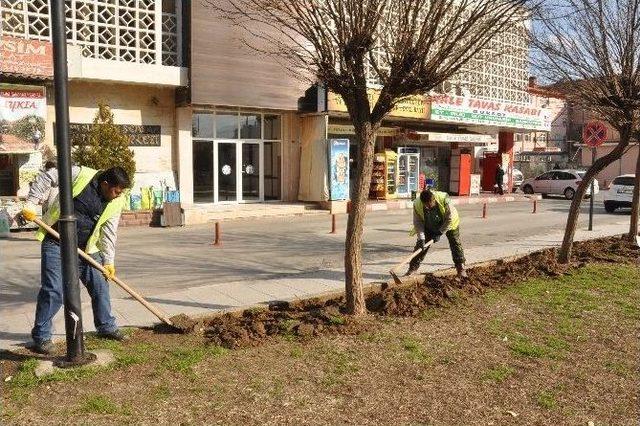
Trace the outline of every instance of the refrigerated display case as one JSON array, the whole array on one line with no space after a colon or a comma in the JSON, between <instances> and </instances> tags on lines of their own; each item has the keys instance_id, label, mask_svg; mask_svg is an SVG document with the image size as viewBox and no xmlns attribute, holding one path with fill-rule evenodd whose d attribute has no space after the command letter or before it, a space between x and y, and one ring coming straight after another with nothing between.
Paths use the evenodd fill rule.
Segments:
<instances>
[{"instance_id":1,"label":"refrigerated display case","mask_svg":"<svg viewBox=\"0 0 640 426\"><path fill-rule=\"evenodd\" d=\"M392 151L388 150L384 152L385 158L385 174L386 178L385 189L385 199L392 199L397 198L397 188L396 184L397 178L397 161L398 155Z\"/></svg>"},{"instance_id":2,"label":"refrigerated display case","mask_svg":"<svg viewBox=\"0 0 640 426\"><path fill-rule=\"evenodd\" d=\"M384 153L376 153L374 157L373 168L370 187L369 198L375 200L384 200L386 197L386 157Z\"/></svg>"},{"instance_id":3,"label":"refrigerated display case","mask_svg":"<svg viewBox=\"0 0 640 426\"><path fill-rule=\"evenodd\" d=\"M419 148L398 148L397 160L398 168L397 172L398 176L397 183L397 196L403 198L407 198L411 196L412 192L417 193L419 189L419 169L420 159Z\"/></svg>"}]
</instances>

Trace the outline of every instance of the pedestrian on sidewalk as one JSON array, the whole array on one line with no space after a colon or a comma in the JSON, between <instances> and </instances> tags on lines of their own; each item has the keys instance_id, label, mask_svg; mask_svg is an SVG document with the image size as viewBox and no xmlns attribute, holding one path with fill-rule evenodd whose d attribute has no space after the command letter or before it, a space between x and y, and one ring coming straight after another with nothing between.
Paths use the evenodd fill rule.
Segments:
<instances>
[{"instance_id":1,"label":"pedestrian on sidewalk","mask_svg":"<svg viewBox=\"0 0 640 426\"><path fill-rule=\"evenodd\" d=\"M505 172L502 166L502 164L498 163L495 175L495 179L497 188L497 191L499 195L504 195L504 178Z\"/></svg>"},{"instance_id":2,"label":"pedestrian on sidewalk","mask_svg":"<svg viewBox=\"0 0 640 426\"><path fill-rule=\"evenodd\" d=\"M76 218L78 247L86 252L103 265L106 271L104 275L81 258L79 260L79 277L87 289L91 299L95 326L99 337L120 341L125 338L116 325L115 318L112 314L107 280L116 275L114 265L116 234L124 199L121 195L124 190L130 186L130 180L123 168L115 167L102 171L84 167L74 167L72 169L72 186L74 209ZM42 354L50 354L54 348L51 340L52 328L52 320L61 307L63 302L62 266L59 242L40 227L35 237L41 242L41 286L37 299L34 326L31 333L33 340L32 351ZM57 168L51 168L38 174L32 185L27 198L27 203L21 213L24 219L33 221L36 216L34 205L42 203L51 189L58 187L59 179ZM59 200L57 196L41 219L56 230L60 212Z\"/></svg>"},{"instance_id":3,"label":"pedestrian on sidewalk","mask_svg":"<svg viewBox=\"0 0 640 426\"><path fill-rule=\"evenodd\" d=\"M460 221L457 210L452 204L447 193L426 188L414 202L413 215L413 223L414 229L413 234L418 236L414 251L422 248L422 252L412 259L407 275L416 273L429 248L425 242L432 240L436 244L444 233L446 234L455 266L459 277L466 278L464 251L460 239L459 225Z\"/></svg>"}]
</instances>

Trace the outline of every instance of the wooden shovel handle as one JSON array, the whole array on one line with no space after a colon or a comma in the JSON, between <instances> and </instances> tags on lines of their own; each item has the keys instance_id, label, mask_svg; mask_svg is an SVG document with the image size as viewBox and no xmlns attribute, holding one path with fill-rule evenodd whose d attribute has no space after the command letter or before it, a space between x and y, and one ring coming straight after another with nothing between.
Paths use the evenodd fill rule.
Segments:
<instances>
[{"instance_id":1,"label":"wooden shovel handle","mask_svg":"<svg viewBox=\"0 0 640 426\"><path fill-rule=\"evenodd\" d=\"M145 300L142 296L121 280L114 276L111 280L140 303L158 318L165 323L171 326L173 326L172 322L157 308ZM79 255L90 264L104 274L106 272L103 266L82 250L78 248L77 250ZM57 239L60 240L60 236L58 232L38 218L34 218L34 223L35 223L44 229L50 234Z\"/></svg>"},{"instance_id":2,"label":"wooden shovel handle","mask_svg":"<svg viewBox=\"0 0 640 426\"><path fill-rule=\"evenodd\" d=\"M425 243L424 248L420 248L415 251L410 255L405 258L392 269L390 270L394 273L404 265L409 262L415 257L422 252L431 245L433 244L433 240L429 240L429 241Z\"/></svg>"}]
</instances>

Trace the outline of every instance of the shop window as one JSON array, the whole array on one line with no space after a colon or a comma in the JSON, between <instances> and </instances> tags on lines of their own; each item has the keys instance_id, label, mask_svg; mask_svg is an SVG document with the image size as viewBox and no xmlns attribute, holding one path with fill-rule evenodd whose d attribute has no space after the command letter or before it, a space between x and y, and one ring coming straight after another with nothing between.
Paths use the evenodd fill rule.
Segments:
<instances>
[{"instance_id":1,"label":"shop window","mask_svg":"<svg viewBox=\"0 0 640 426\"><path fill-rule=\"evenodd\" d=\"M281 163L280 142L264 142L264 200L279 200L281 197Z\"/></svg>"},{"instance_id":2,"label":"shop window","mask_svg":"<svg viewBox=\"0 0 640 426\"><path fill-rule=\"evenodd\" d=\"M214 182L213 151L214 146L213 142L205 141L194 141L193 146L193 194L195 202L214 202Z\"/></svg>"},{"instance_id":3,"label":"shop window","mask_svg":"<svg viewBox=\"0 0 640 426\"><path fill-rule=\"evenodd\" d=\"M213 138L213 114L205 112L197 112L193 114L192 123L192 133L193 137L202 138Z\"/></svg>"},{"instance_id":4,"label":"shop window","mask_svg":"<svg viewBox=\"0 0 640 426\"><path fill-rule=\"evenodd\" d=\"M238 129L238 115L235 113L216 113L216 126L215 124L216 132L216 138L221 139L237 139L239 134Z\"/></svg>"},{"instance_id":5,"label":"shop window","mask_svg":"<svg viewBox=\"0 0 640 426\"><path fill-rule=\"evenodd\" d=\"M281 115L264 115L264 140L281 140Z\"/></svg>"},{"instance_id":6,"label":"shop window","mask_svg":"<svg viewBox=\"0 0 640 426\"><path fill-rule=\"evenodd\" d=\"M261 115L257 114L240 114L240 135L241 139L261 139Z\"/></svg>"}]
</instances>

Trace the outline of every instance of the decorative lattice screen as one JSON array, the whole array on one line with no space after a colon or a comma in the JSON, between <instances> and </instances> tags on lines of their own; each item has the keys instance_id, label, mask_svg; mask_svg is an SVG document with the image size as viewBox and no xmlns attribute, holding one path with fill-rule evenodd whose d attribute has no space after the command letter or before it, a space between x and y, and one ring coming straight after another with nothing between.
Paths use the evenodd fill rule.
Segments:
<instances>
[{"instance_id":1,"label":"decorative lattice screen","mask_svg":"<svg viewBox=\"0 0 640 426\"><path fill-rule=\"evenodd\" d=\"M67 24L67 38L70 43L81 46L82 56L102 59L152 64L178 65L177 50L177 22L175 13L163 13L161 8L157 8L156 0L65 0ZM29 39L50 40L49 21L49 0L0 0L0 17L1 21L0 34ZM161 16L155 19L158 12Z\"/></svg>"}]
</instances>

